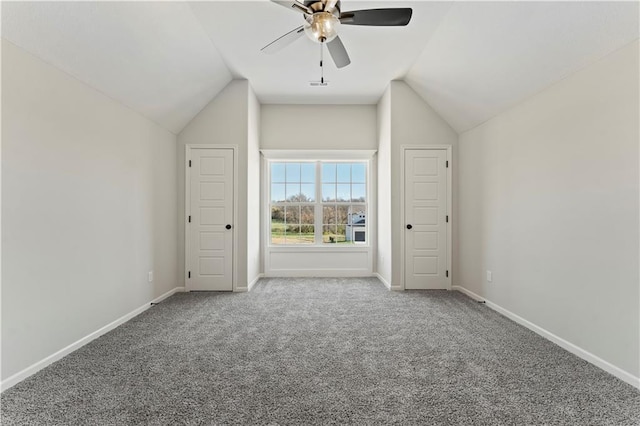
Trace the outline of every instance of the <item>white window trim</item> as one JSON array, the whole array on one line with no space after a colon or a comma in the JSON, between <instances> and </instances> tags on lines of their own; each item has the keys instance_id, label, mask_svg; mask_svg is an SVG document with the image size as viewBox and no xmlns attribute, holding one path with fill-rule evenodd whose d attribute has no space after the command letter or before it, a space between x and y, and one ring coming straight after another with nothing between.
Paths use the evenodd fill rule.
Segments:
<instances>
[{"instance_id":1,"label":"white window trim","mask_svg":"<svg viewBox=\"0 0 640 426\"><path fill-rule=\"evenodd\" d=\"M377 151L375 150L260 150L265 159L276 161L280 160L285 161L331 161L342 160L347 161L351 160L360 161L371 160Z\"/></svg>"},{"instance_id":2,"label":"white window trim","mask_svg":"<svg viewBox=\"0 0 640 426\"><path fill-rule=\"evenodd\" d=\"M266 157L265 162L265 192L266 234L265 243L267 250L282 248L307 250L311 248L327 248L331 251L351 251L358 248L367 249L371 247L370 237L371 229L369 218L370 210L372 167L371 157L367 158L347 159L337 157L333 159L302 159ZM314 163L316 168L315 199L314 203L290 203L294 205L314 205L314 234L315 238L313 244L272 244L271 239L271 164L278 162L301 162ZM366 162L366 202L322 202L322 195L321 168L323 162ZM323 242L323 210L324 205L364 205L366 209L366 241L362 243L356 243L336 246ZM275 203L279 205L289 205L286 203ZM313 151L317 152L327 152L323 151Z\"/></svg>"},{"instance_id":3,"label":"white window trim","mask_svg":"<svg viewBox=\"0 0 640 426\"><path fill-rule=\"evenodd\" d=\"M261 207L263 211L261 215L262 249L264 275L268 277L295 276L326 276L330 277L339 276L373 276L373 261L377 243L377 164L375 160L376 150L305 150L301 151L281 150L261 150L262 155L261 168L262 183L261 194ZM368 244L355 244L345 247L329 244L317 245L313 244L305 245L301 251L299 245L273 246L268 244L270 240L270 195L269 164L267 160L314 161L349 160L369 161L367 188ZM330 268L322 260L311 269L272 269L271 260L271 254L287 255L295 264L297 256L302 253L315 253L339 256L360 253L366 253L367 263L355 265L349 269L335 269L332 264Z\"/></svg>"}]
</instances>

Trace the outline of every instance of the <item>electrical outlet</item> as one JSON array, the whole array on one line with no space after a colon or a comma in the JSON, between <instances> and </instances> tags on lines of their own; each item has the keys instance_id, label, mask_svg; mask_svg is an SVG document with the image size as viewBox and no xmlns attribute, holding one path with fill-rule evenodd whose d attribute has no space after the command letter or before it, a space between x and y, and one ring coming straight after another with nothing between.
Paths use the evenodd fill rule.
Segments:
<instances>
[{"instance_id":1,"label":"electrical outlet","mask_svg":"<svg viewBox=\"0 0 640 426\"><path fill-rule=\"evenodd\" d=\"M492 282L492 271L488 270L486 272L486 276L487 282Z\"/></svg>"},{"instance_id":2,"label":"electrical outlet","mask_svg":"<svg viewBox=\"0 0 640 426\"><path fill-rule=\"evenodd\" d=\"M153 282L153 271L149 271L148 274L148 281L149 283Z\"/></svg>"}]
</instances>

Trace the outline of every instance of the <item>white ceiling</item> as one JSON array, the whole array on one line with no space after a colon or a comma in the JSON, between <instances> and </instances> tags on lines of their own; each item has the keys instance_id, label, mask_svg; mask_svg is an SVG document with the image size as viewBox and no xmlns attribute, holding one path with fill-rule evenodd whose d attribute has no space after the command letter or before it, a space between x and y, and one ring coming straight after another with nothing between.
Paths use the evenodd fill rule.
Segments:
<instances>
[{"instance_id":1,"label":"white ceiling","mask_svg":"<svg viewBox=\"0 0 640 426\"><path fill-rule=\"evenodd\" d=\"M217 2L191 3L192 9L211 38L215 42L235 77L248 78L262 103L282 103L305 104L321 103L370 104L377 103L389 82L403 77L420 54L429 38L450 7L452 3L387 1L383 2L346 1L342 5L343 10L376 8L392 3L394 7L413 7L412 25L405 27L393 27L383 28L343 25L340 29L340 36L353 62L348 67L338 70L328 55L325 62L325 79L330 82L328 87L310 87L310 81L320 81L320 45L304 36L282 50L272 55L262 53L260 49L275 39L305 23L302 15L269 2Z\"/></svg>"},{"instance_id":2,"label":"white ceiling","mask_svg":"<svg viewBox=\"0 0 640 426\"><path fill-rule=\"evenodd\" d=\"M609 53L638 38L638 2L508 2L344 1L342 8L348 10L382 7L412 7L415 13L408 27L388 28L341 26L340 35L353 61L349 67L338 70L327 57L324 77L331 82L328 87L311 87L308 83L319 79L319 46L304 37L273 56L264 54L259 50L274 39L300 25L303 21L300 15L268 1L236 1L203 2L80 2L2 3L2 36L10 41L142 114L174 133L178 132L233 78L248 78L262 103L322 103L327 104L376 103L391 79L404 79L459 132L471 128Z\"/></svg>"},{"instance_id":3,"label":"white ceiling","mask_svg":"<svg viewBox=\"0 0 640 426\"><path fill-rule=\"evenodd\" d=\"M639 37L638 2L497 2L455 3L435 34L425 44L423 52L407 74L405 79L458 133L470 129Z\"/></svg>"},{"instance_id":4,"label":"white ceiling","mask_svg":"<svg viewBox=\"0 0 640 426\"><path fill-rule=\"evenodd\" d=\"M205 33L186 2L105 2L2 2L2 36L17 45L142 114L174 133L179 132L232 78L219 52Z\"/></svg>"}]
</instances>

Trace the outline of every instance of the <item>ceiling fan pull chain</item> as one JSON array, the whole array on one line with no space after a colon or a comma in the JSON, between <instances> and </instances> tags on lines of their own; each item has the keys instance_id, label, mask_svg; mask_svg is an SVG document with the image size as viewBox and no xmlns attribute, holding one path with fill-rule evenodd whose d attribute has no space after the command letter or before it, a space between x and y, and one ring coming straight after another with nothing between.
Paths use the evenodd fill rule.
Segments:
<instances>
[{"instance_id":1,"label":"ceiling fan pull chain","mask_svg":"<svg viewBox=\"0 0 640 426\"><path fill-rule=\"evenodd\" d=\"M324 68L323 63L324 65L323 57L324 47L324 43L322 43L320 44L321 52L321 58L320 62L321 72L321 84L324 84Z\"/></svg>"}]
</instances>

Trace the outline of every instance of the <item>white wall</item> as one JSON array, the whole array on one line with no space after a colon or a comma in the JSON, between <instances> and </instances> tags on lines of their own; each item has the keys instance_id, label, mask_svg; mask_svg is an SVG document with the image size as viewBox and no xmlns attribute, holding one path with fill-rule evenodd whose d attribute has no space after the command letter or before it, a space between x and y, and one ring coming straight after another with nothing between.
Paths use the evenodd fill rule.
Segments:
<instances>
[{"instance_id":1,"label":"white wall","mask_svg":"<svg viewBox=\"0 0 640 426\"><path fill-rule=\"evenodd\" d=\"M375 150L377 146L377 109L375 105L282 105L271 104L262 106L260 144L260 149L297 151L310 150ZM268 247L264 241L264 271L267 276L369 276L373 271L373 253L376 247L376 184L374 159L371 165L370 176L374 176L374 180L370 181L369 218L369 246L347 247L307 247L302 252L299 248L289 247ZM310 158L313 159L336 159L335 155L327 158ZM265 216L264 227L269 226Z\"/></svg>"},{"instance_id":2,"label":"white wall","mask_svg":"<svg viewBox=\"0 0 640 426\"><path fill-rule=\"evenodd\" d=\"M575 74L482 125L460 136L460 282L464 287L637 377L640 373L639 253L639 121L638 41ZM493 283L486 283L485 270L493 270Z\"/></svg>"},{"instance_id":3,"label":"white wall","mask_svg":"<svg viewBox=\"0 0 640 426\"><path fill-rule=\"evenodd\" d=\"M261 107L250 85L248 86L248 116L247 175L247 272L247 279L249 284L253 283L259 276L261 269L261 247L260 216L261 208L260 191L261 161L259 137L260 137Z\"/></svg>"},{"instance_id":4,"label":"white wall","mask_svg":"<svg viewBox=\"0 0 640 426\"><path fill-rule=\"evenodd\" d=\"M457 153L458 135L423 99L418 96L412 88L402 81L391 81L390 86L390 128L391 136L390 143L391 183L390 200L380 197L380 204L391 204L391 250L378 245L381 252L391 252L392 258L391 284L393 288L402 288L401 277L401 234L404 230L404 220L401 216L400 199L402 180L402 155L401 146L406 145L451 145L453 152L452 156L453 178L452 186L453 196L453 211L451 215L453 234L453 261L455 266L457 250L457 178ZM456 280L455 269L452 273L452 280Z\"/></svg>"},{"instance_id":5,"label":"white wall","mask_svg":"<svg viewBox=\"0 0 640 426\"><path fill-rule=\"evenodd\" d=\"M260 149L275 149L298 150L310 149L337 150L377 150L377 113L375 105L269 105L262 105Z\"/></svg>"},{"instance_id":6,"label":"white wall","mask_svg":"<svg viewBox=\"0 0 640 426\"><path fill-rule=\"evenodd\" d=\"M390 285L392 280L392 232L391 199L391 178L392 174L391 167L391 89L389 85L377 106L378 144L377 160L378 176L378 195L377 212L378 216L377 229L377 256L375 268L380 277Z\"/></svg>"},{"instance_id":7,"label":"white wall","mask_svg":"<svg viewBox=\"0 0 640 426\"><path fill-rule=\"evenodd\" d=\"M184 259L184 243L185 221L184 211L185 199L185 144L237 145L238 165L238 180L235 184L238 189L236 195L238 199L238 210L237 215L239 223L234 225L234 231L238 233L237 264L236 279L238 284L234 290L241 291L247 289L248 281L247 243L248 239L248 158L250 85L247 80L232 80L178 135L177 153L178 187L178 266L181 286L185 278ZM255 112L251 121L255 126Z\"/></svg>"},{"instance_id":8,"label":"white wall","mask_svg":"<svg viewBox=\"0 0 640 426\"><path fill-rule=\"evenodd\" d=\"M2 380L28 367L176 287L176 191L175 136L134 112L4 40L2 46ZM154 283L147 282L147 272L154 270Z\"/></svg>"}]
</instances>

